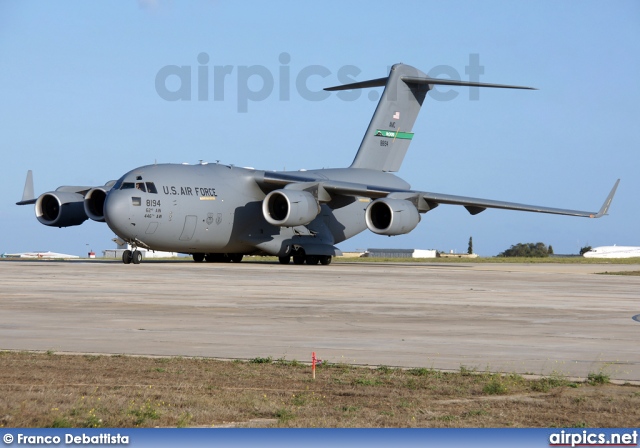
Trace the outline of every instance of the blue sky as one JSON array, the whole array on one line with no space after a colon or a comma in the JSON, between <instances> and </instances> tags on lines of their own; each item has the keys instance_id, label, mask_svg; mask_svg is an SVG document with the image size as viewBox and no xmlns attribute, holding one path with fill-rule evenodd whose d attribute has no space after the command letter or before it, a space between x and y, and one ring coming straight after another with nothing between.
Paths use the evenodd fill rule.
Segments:
<instances>
[{"instance_id":1,"label":"blue sky","mask_svg":"<svg viewBox=\"0 0 640 448\"><path fill-rule=\"evenodd\" d=\"M339 84L338 71L352 65L358 81L385 76L389 66L400 61L432 73L443 72L442 66L468 80L465 69L476 54L484 71L479 81L534 86L538 91L481 89L478 100L470 100L468 89L459 88L455 99L441 102L428 97L414 128L415 136L399 175L420 190L576 209L597 210L617 178L622 180L608 217L597 220L493 210L471 217L463 207L443 206L423 216L420 224L410 235L388 238L367 231L339 246L344 250L372 247L430 248L464 251L470 235L480 255L494 255L515 243L541 241L552 245L557 253L576 253L582 245L639 245L640 93L640 3L635 1L601 2L420 2L242 2L152 0L101 2L0 1L0 154L3 170L0 193L0 252L43 250L79 254L114 247L107 225L88 221L81 226L62 229L45 227L36 221L32 206L17 207L28 168L34 171L36 195L63 185L101 185L137 166L155 162L196 163L203 160L274 170L349 166L376 105L364 90L357 100L344 101L334 93L323 101L306 100L296 87L297 76L320 65L328 75L308 77L308 91ZM156 89L157 74L168 65L191 67L191 101L166 101ZM257 75L244 84L240 74L259 66L273 77L273 90L260 101L248 101L242 113L242 95L264 88ZM209 100L198 102L198 67L207 67ZM232 66L223 86L214 82L215 66ZM181 87L175 76L165 80L169 90ZM197 61L202 52L209 56L206 64ZM216 87L225 100L213 99Z\"/></svg>"}]
</instances>

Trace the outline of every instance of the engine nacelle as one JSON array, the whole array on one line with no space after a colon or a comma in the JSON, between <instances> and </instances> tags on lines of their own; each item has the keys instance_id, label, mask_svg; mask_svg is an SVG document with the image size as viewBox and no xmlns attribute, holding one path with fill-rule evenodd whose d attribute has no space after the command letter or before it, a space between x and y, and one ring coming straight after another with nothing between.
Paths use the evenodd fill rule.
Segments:
<instances>
[{"instance_id":1,"label":"engine nacelle","mask_svg":"<svg viewBox=\"0 0 640 448\"><path fill-rule=\"evenodd\" d=\"M65 227L79 225L88 219L84 209L84 197L78 193L54 191L45 193L38 197L35 204L35 213L39 222L48 226Z\"/></svg>"},{"instance_id":2,"label":"engine nacelle","mask_svg":"<svg viewBox=\"0 0 640 448\"><path fill-rule=\"evenodd\" d=\"M269 193L265 198L262 205L263 214L268 223L276 226L289 227L308 224L319 214L320 210L319 203L311 193L305 191L295 190L276 190Z\"/></svg>"},{"instance_id":3,"label":"engine nacelle","mask_svg":"<svg viewBox=\"0 0 640 448\"><path fill-rule=\"evenodd\" d=\"M367 226L372 232L383 235L399 235L408 233L414 229L420 221L420 216L416 207L410 202L406 200L389 198L381 198L375 200L368 205L365 215Z\"/></svg>"},{"instance_id":4,"label":"engine nacelle","mask_svg":"<svg viewBox=\"0 0 640 448\"><path fill-rule=\"evenodd\" d=\"M98 187L90 190L84 197L84 210L86 215L91 219L98 222L105 222L104 213L104 205L108 191L102 187Z\"/></svg>"}]
</instances>

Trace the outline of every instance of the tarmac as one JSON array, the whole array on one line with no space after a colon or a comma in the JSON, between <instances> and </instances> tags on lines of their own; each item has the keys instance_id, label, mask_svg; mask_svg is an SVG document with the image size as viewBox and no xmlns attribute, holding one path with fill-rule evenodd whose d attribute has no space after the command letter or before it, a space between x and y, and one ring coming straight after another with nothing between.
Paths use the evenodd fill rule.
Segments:
<instances>
[{"instance_id":1,"label":"tarmac","mask_svg":"<svg viewBox=\"0 0 640 448\"><path fill-rule=\"evenodd\" d=\"M607 271L640 270L640 265L421 263L334 263L329 266L284 266L276 263L246 262L238 264L144 261L139 265L94 261L0 261L0 349L137 355L209 357L227 359L279 358L309 362L314 351L319 359L339 363L459 370L463 367L483 371L586 377L590 373L604 372L614 380L640 381L640 316L640 281L640 277L595 275Z\"/></svg>"}]
</instances>

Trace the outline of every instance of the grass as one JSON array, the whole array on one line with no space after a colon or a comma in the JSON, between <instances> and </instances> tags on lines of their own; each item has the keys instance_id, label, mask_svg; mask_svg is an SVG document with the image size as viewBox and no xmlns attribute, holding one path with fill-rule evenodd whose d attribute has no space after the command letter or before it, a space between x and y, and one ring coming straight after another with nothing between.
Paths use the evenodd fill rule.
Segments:
<instances>
[{"instance_id":1,"label":"grass","mask_svg":"<svg viewBox=\"0 0 640 448\"><path fill-rule=\"evenodd\" d=\"M592 385L601 385L609 383L610 378L609 375L601 371L596 373L592 372L588 373L587 382Z\"/></svg>"},{"instance_id":2,"label":"grass","mask_svg":"<svg viewBox=\"0 0 640 448\"><path fill-rule=\"evenodd\" d=\"M483 388L483 393L490 395L503 395L508 393L508 389L505 383L499 378L493 377Z\"/></svg>"},{"instance_id":3,"label":"grass","mask_svg":"<svg viewBox=\"0 0 640 448\"><path fill-rule=\"evenodd\" d=\"M575 257L488 257L466 258L450 258L446 257L442 258L394 258L362 257L337 257L335 261L348 263L369 262L377 263L382 262L443 263L471 263L478 264L489 263L493 264L506 263L542 263L565 264L620 264L625 265L636 264L640 264L640 257L633 258L613 259L606 259L586 258L577 256Z\"/></svg>"},{"instance_id":4,"label":"grass","mask_svg":"<svg viewBox=\"0 0 640 448\"><path fill-rule=\"evenodd\" d=\"M533 381L532 386L532 390L540 392L548 392L555 388L562 387L566 387L577 388L577 383L568 381L565 377L560 374L554 371L550 376L544 377L537 380Z\"/></svg>"},{"instance_id":5,"label":"grass","mask_svg":"<svg viewBox=\"0 0 640 448\"><path fill-rule=\"evenodd\" d=\"M585 258L580 256L564 257L494 257L460 258L449 257L425 258L399 258L377 257L335 257L333 262L346 263L395 263L399 262L420 263L475 263L479 264L488 263L492 264L501 263L527 263L578 264L602 264L627 265L640 264L640 257L630 258L609 258L605 259L591 258ZM279 263L277 257L271 256L246 256L242 262L256 263ZM154 263L193 262L193 258L189 257L163 258L144 260L144 263ZM63 260L67 262L106 262L121 263L120 259L112 259L98 258L94 259ZM635 274L623 273L618 275L640 275L640 271L635 271ZM16 262L17 260L0 259L0 262ZM19 262L32 262L36 260L30 259Z\"/></svg>"},{"instance_id":6,"label":"grass","mask_svg":"<svg viewBox=\"0 0 640 448\"><path fill-rule=\"evenodd\" d=\"M256 364L271 364L273 361L272 357L257 357L252 359L251 358L250 362Z\"/></svg>"},{"instance_id":7,"label":"grass","mask_svg":"<svg viewBox=\"0 0 640 448\"><path fill-rule=\"evenodd\" d=\"M310 365L265 357L233 362L194 358L155 358L124 356L90 356L19 352L0 352L0 427L127 427L254 426L256 421L275 427L573 427L581 425L597 427L632 427L640 420L640 386L610 384L607 375L602 372L592 373L584 382L575 383L558 374L531 380L516 374L483 373L462 365L459 372L444 372L426 368L403 369L386 366L375 368L354 367L344 364L323 363L316 369L316 381L312 380Z\"/></svg>"}]
</instances>

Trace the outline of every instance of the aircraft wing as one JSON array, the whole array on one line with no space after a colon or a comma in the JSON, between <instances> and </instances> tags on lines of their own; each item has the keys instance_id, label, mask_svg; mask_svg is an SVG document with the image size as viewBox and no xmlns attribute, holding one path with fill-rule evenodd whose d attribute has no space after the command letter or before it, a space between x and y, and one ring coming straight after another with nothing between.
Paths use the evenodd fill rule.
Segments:
<instances>
[{"instance_id":1,"label":"aircraft wing","mask_svg":"<svg viewBox=\"0 0 640 448\"><path fill-rule=\"evenodd\" d=\"M488 208L492 208L543 213L582 217L595 218L599 218L607 214L607 213L620 180L617 180L599 211L582 211L524 204L460 196L423 192L419 192L420 197L431 208L440 204L462 205L473 215L477 214ZM396 195L391 194L392 197Z\"/></svg>"},{"instance_id":2,"label":"aircraft wing","mask_svg":"<svg viewBox=\"0 0 640 448\"><path fill-rule=\"evenodd\" d=\"M51 191L41 194L37 199L34 193L33 174L29 169L26 180L22 198L16 205L35 205L36 218L44 225L60 227L79 225L89 218L99 222L105 222L103 211L104 201L108 192L116 182L115 180L109 181L103 186L60 186L55 191Z\"/></svg>"},{"instance_id":3,"label":"aircraft wing","mask_svg":"<svg viewBox=\"0 0 640 448\"><path fill-rule=\"evenodd\" d=\"M329 180L323 180L311 181L307 178L298 178L294 176L284 176L280 174L271 173L264 176L264 183L278 184L287 188L308 189L304 187L318 188L317 198L322 202L329 202L332 196L340 195L366 197L374 199L385 197L409 200L414 203L419 212L423 213L431 210L441 204L460 205L465 207L472 215L478 214L488 208L533 212L593 218L599 218L607 214L609 208L619 183L619 178L615 183L609 194L606 198L599 211L583 211L532 205L478 198L409 190L401 190L379 186L373 186L357 183Z\"/></svg>"},{"instance_id":4,"label":"aircraft wing","mask_svg":"<svg viewBox=\"0 0 640 448\"><path fill-rule=\"evenodd\" d=\"M35 196L34 191L33 175L32 170L28 170L23 193L22 200L16 203L16 205L32 205L36 203L37 199ZM117 182L113 180L108 182L103 186L60 186L54 191L65 193L72 193L79 194L84 197L91 189L100 187L109 189Z\"/></svg>"},{"instance_id":5,"label":"aircraft wing","mask_svg":"<svg viewBox=\"0 0 640 448\"><path fill-rule=\"evenodd\" d=\"M599 218L607 214L609 208L619 183L618 179L602 205L599 211L582 211L524 204L494 200L418 191L388 191L387 195L384 188L364 186L359 190L353 186L331 185L331 181L323 186L327 191L336 193L351 194L373 198L386 197L411 200L420 212L426 212L442 204L459 205L464 206L473 216L489 208L534 212L592 218Z\"/></svg>"}]
</instances>

